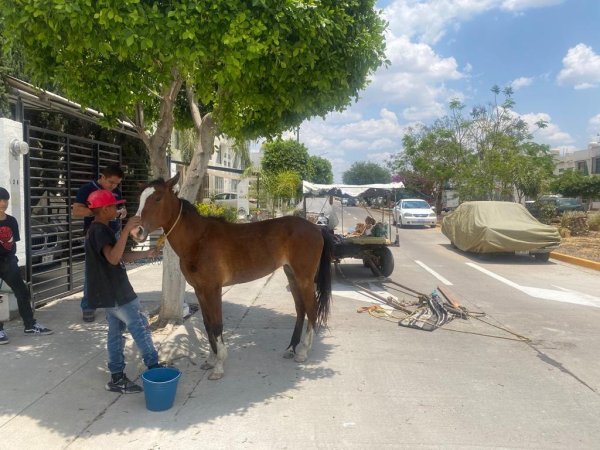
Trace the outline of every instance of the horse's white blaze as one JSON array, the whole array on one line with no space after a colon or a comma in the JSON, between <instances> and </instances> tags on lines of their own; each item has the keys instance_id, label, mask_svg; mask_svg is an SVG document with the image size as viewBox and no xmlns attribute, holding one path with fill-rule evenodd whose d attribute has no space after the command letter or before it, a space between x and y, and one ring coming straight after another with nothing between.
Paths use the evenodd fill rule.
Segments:
<instances>
[{"instance_id":1,"label":"horse's white blaze","mask_svg":"<svg viewBox=\"0 0 600 450\"><path fill-rule=\"evenodd\" d=\"M142 193L140 197L140 201L138 209L136 213L136 216L140 216L141 218L141 213L145 205L145 203L148 197L154 193L155 189L154 187L147 187Z\"/></svg>"}]
</instances>

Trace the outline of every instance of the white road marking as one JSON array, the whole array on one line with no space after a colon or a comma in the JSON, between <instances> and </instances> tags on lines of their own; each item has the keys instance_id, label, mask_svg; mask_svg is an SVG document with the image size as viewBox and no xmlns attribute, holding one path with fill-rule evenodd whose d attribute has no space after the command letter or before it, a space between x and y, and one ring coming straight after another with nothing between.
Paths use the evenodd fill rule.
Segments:
<instances>
[{"instance_id":1,"label":"white road marking","mask_svg":"<svg viewBox=\"0 0 600 450\"><path fill-rule=\"evenodd\" d=\"M522 286L473 263L465 263L469 266L491 277L532 297L587 306L600 307L600 298L591 295L568 289L558 287L559 290Z\"/></svg>"},{"instance_id":2,"label":"white road marking","mask_svg":"<svg viewBox=\"0 0 600 450\"><path fill-rule=\"evenodd\" d=\"M454 284L448 280L444 277L439 274L432 269L427 266L419 260L415 260L416 263L444 284L450 286Z\"/></svg>"},{"instance_id":3,"label":"white road marking","mask_svg":"<svg viewBox=\"0 0 600 450\"><path fill-rule=\"evenodd\" d=\"M355 287L349 284L334 282L332 286L332 295L349 298L370 303L380 303L384 309L393 309L393 308L384 303L379 299L370 295L366 292L362 291ZM397 297L392 295L384 290L380 290L369 283L367 288L382 297L390 297L397 301Z\"/></svg>"}]
</instances>

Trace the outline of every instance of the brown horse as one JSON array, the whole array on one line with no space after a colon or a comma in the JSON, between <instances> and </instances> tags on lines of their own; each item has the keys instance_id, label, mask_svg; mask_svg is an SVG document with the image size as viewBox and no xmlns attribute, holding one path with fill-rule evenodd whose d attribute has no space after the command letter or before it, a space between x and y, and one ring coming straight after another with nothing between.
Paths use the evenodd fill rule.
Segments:
<instances>
[{"instance_id":1,"label":"brown horse","mask_svg":"<svg viewBox=\"0 0 600 450\"><path fill-rule=\"evenodd\" d=\"M208 379L220 379L224 372L223 364L228 353L223 340L222 303L222 287L251 281L266 276L283 265L295 303L296 321L290 344L284 355L299 362L305 361L312 344L315 327L326 324L331 297L331 279L332 239L327 231L302 218L289 216L254 223L232 224L219 219L202 217L188 201L178 198L173 189L179 178L179 174L165 182L161 179L151 182L141 195L139 208L136 215L141 217L141 226L131 232L132 237L139 242L144 241L149 233L158 228L163 229L171 246L180 258L180 268L186 280L194 289L200 305L211 351L203 369L214 369ZM300 346L303 326L305 315L308 319L305 335Z\"/></svg>"}]
</instances>

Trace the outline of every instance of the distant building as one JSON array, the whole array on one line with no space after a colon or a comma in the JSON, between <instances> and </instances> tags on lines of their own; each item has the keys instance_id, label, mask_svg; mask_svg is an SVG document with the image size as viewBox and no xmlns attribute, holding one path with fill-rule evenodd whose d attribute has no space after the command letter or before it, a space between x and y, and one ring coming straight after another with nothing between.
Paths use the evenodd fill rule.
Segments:
<instances>
[{"instance_id":1,"label":"distant building","mask_svg":"<svg viewBox=\"0 0 600 450\"><path fill-rule=\"evenodd\" d=\"M209 198L217 194L227 192L237 192L238 185L242 179L244 170L241 157L234 149L234 140L225 136L218 137L214 140L215 150L208 164L208 168L203 180L202 185L198 193L197 200L202 202L202 199ZM178 148L179 137L177 131L174 131L171 141L172 163L176 166L175 170L185 172L186 165Z\"/></svg>"},{"instance_id":2,"label":"distant building","mask_svg":"<svg viewBox=\"0 0 600 450\"><path fill-rule=\"evenodd\" d=\"M575 169L585 175L595 175L600 174L600 142L596 141L591 141L586 150L579 150L560 156L556 151L554 158L556 163L555 166L555 175L559 175L569 169Z\"/></svg>"},{"instance_id":3,"label":"distant building","mask_svg":"<svg viewBox=\"0 0 600 450\"><path fill-rule=\"evenodd\" d=\"M560 156L556 151L554 156L555 162L555 167L554 174L559 175L569 169L574 169L587 176L592 175L600 175L600 142L597 140L589 143L587 149L583 150L579 150ZM588 199L588 204L590 209L600 209L600 199Z\"/></svg>"}]
</instances>

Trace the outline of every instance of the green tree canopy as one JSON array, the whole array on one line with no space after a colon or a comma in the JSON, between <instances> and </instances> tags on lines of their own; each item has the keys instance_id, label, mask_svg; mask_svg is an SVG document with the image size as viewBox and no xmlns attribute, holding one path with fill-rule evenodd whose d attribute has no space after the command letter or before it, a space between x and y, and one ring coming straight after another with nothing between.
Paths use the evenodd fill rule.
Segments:
<instances>
[{"instance_id":1,"label":"green tree canopy","mask_svg":"<svg viewBox=\"0 0 600 450\"><path fill-rule=\"evenodd\" d=\"M568 197L596 198L600 197L600 176L597 175L587 176L578 171L573 169L569 169L564 172L554 179L550 185L551 191Z\"/></svg>"},{"instance_id":2,"label":"green tree canopy","mask_svg":"<svg viewBox=\"0 0 600 450\"><path fill-rule=\"evenodd\" d=\"M268 175L275 175L281 172L290 171L297 173L301 180L311 178L313 174L311 164L309 163L310 159L307 148L303 144L291 139L285 140L279 138L273 141L267 142L263 145L263 155L261 163L263 174Z\"/></svg>"},{"instance_id":3,"label":"green tree canopy","mask_svg":"<svg viewBox=\"0 0 600 450\"><path fill-rule=\"evenodd\" d=\"M415 175L430 181L436 198L436 208L440 211L443 191L449 184L457 189L461 200L481 200L502 199L513 200L515 191L519 198L537 195L551 176L553 163L547 146L536 144L526 123L512 110L514 103L510 87L502 90L495 85L491 90L495 98L485 106L475 106L467 116L462 113L466 106L457 100L450 101L450 114L428 126L420 125L409 130L403 139L404 151L393 159L391 166L398 173L414 170ZM535 125L542 129L546 124L541 121Z\"/></svg>"},{"instance_id":4,"label":"green tree canopy","mask_svg":"<svg viewBox=\"0 0 600 450\"><path fill-rule=\"evenodd\" d=\"M312 176L308 180L308 181L319 184L333 184L333 177L332 166L330 162L326 159L319 156L309 156L309 163L312 168Z\"/></svg>"},{"instance_id":5,"label":"green tree canopy","mask_svg":"<svg viewBox=\"0 0 600 450\"><path fill-rule=\"evenodd\" d=\"M344 172L342 177L345 184L356 184L360 185L363 184L390 183L391 177L389 170L375 163L369 162L356 162L345 172Z\"/></svg>"},{"instance_id":6,"label":"green tree canopy","mask_svg":"<svg viewBox=\"0 0 600 450\"><path fill-rule=\"evenodd\" d=\"M24 59L36 83L55 82L66 96L84 106L102 111L108 121L126 118L134 122L149 149L157 148L163 157L173 124L173 113L180 90L184 85L201 114L210 112L220 131L235 138L251 138L276 135L299 124L307 118L324 115L333 110L344 110L366 85L367 77L385 61L383 33L386 24L374 8L374 0L319 3L291 0L259 0L251 2L235 0L153 2L136 0L123 0L116 2L92 2L88 0L0 0L6 39L11 43L21 42ZM158 154L152 163L159 164Z\"/></svg>"}]
</instances>

